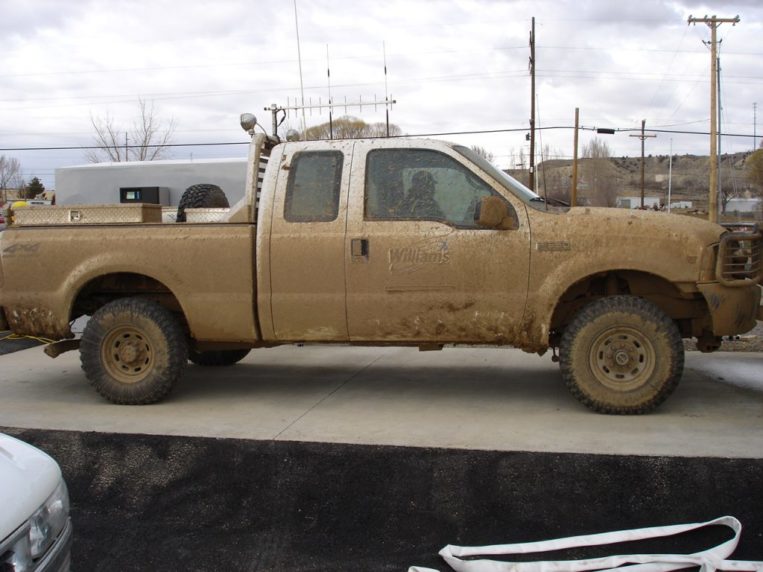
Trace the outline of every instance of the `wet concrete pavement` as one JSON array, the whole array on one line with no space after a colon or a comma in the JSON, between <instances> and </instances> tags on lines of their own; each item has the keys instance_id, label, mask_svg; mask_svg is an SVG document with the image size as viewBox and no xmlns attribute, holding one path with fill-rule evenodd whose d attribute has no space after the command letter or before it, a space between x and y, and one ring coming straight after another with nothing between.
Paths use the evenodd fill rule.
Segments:
<instances>
[{"instance_id":1,"label":"wet concrete pavement","mask_svg":"<svg viewBox=\"0 0 763 572\"><path fill-rule=\"evenodd\" d=\"M118 406L107 403L86 383L75 351L52 360L35 348L0 357L0 425L12 427L277 440L495 450L763 458L763 354L687 354L686 371L677 391L654 413L646 416L609 416L593 414L576 402L564 388L557 366L550 359L513 350L473 348L448 348L441 352L420 352L409 348L333 347L307 346L255 350L241 364L227 368L189 366L174 392L162 403L142 407Z\"/></svg>"}]
</instances>

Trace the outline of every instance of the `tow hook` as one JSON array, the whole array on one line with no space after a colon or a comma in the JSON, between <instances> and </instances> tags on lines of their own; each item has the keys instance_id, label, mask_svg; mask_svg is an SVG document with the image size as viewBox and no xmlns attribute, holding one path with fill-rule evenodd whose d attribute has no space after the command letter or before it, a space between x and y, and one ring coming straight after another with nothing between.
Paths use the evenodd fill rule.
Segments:
<instances>
[{"instance_id":1,"label":"tow hook","mask_svg":"<svg viewBox=\"0 0 763 572\"><path fill-rule=\"evenodd\" d=\"M710 353L716 351L721 348L721 343L722 339L707 332L703 332L702 335L697 338L697 348L700 352L705 353Z\"/></svg>"},{"instance_id":2,"label":"tow hook","mask_svg":"<svg viewBox=\"0 0 763 572\"><path fill-rule=\"evenodd\" d=\"M50 357L55 358L68 351L79 349L81 340L79 339L67 339L54 342L49 344L44 347L44 353Z\"/></svg>"}]
</instances>

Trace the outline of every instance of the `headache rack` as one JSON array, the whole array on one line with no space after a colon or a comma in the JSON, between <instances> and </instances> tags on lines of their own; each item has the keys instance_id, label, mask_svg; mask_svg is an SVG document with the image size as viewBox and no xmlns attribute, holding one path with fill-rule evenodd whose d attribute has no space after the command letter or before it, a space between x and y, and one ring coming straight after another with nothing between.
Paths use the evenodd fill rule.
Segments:
<instances>
[{"instance_id":1,"label":"headache rack","mask_svg":"<svg viewBox=\"0 0 763 572\"><path fill-rule=\"evenodd\" d=\"M719 246L716 273L718 280L726 286L745 286L751 283L760 283L763 279L763 234L758 226L753 226L751 231L729 232L722 237Z\"/></svg>"}]
</instances>

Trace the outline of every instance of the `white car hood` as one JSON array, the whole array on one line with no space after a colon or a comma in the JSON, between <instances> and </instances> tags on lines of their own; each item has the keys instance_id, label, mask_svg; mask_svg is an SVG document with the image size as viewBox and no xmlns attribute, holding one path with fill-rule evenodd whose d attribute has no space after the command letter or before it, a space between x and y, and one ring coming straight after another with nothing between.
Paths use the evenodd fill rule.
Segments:
<instances>
[{"instance_id":1,"label":"white car hood","mask_svg":"<svg viewBox=\"0 0 763 572\"><path fill-rule=\"evenodd\" d=\"M57 463L46 454L30 445L4 434L0 434L0 541L6 538L29 518L47 499L54 491L61 478L61 472Z\"/></svg>"}]
</instances>

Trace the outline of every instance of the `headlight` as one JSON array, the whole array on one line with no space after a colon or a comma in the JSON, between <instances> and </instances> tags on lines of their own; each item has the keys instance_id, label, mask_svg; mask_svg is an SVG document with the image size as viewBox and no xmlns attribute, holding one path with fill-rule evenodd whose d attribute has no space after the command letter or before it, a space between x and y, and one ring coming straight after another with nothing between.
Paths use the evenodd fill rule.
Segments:
<instances>
[{"instance_id":1,"label":"headlight","mask_svg":"<svg viewBox=\"0 0 763 572\"><path fill-rule=\"evenodd\" d=\"M32 558L36 559L43 555L65 527L69 513L69 501L68 492L65 484L62 479L57 488L40 509L35 512L30 521L29 541Z\"/></svg>"},{"instance_id":2,"label":"headlight","mask_svg":"<svg viewBox=\"0 0 763 572\"><path fill-rule=\"evenodd\" d=\"M11 540L11 545L1 547L8 550L0 550L0 567L1 571L26 572L34 569L36 560L42 557L63 531L67 523L69 515L69 500L68 493L65 483L61 480L55 491L47 500L31 517L27 522Z\"/></svg>"}]
</instances>

